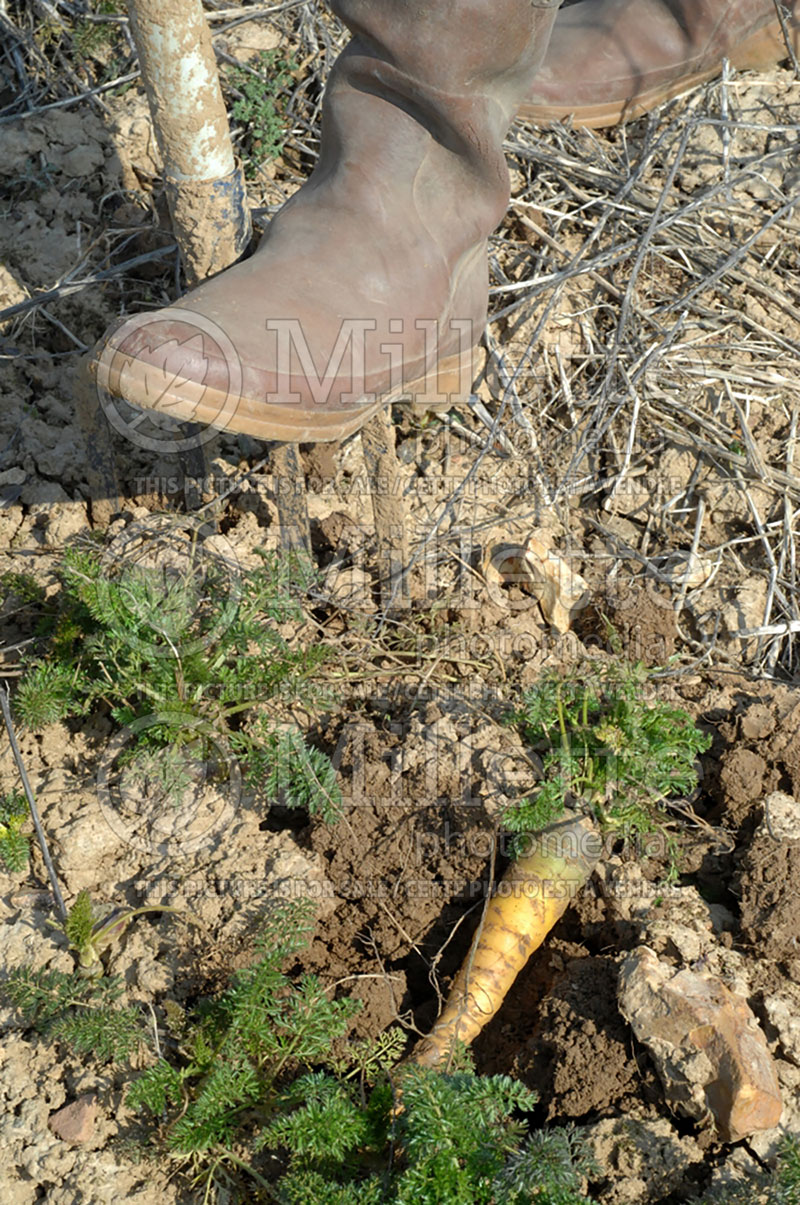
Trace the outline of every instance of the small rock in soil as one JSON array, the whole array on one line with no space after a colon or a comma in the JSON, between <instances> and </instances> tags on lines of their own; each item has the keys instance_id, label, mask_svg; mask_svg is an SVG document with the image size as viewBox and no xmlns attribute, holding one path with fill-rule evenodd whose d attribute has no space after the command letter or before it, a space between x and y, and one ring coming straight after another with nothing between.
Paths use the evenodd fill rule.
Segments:
<instances>
[{"instance_id":1,"label":"small rock in soil","mask_svg":"<svg viewBox=\"0 0 800 1205\"><path fill-rule=\"evenodd\" d=\"M800 803L791 796L782 791L774 791L764 801L764 821L758 835L763 835L764 827L775 841L795 841L800 840Z\"/></svg>"},{"instance_id":2,"label":"small rock in soil","mask_svg":"<svg viewBox=\"0 0 800 1205\"><path fill-rule=\"evenodd\" d=\"M72 1143L84 1143L90 1140L93 1136L96 1113L96 1098L91 1094L85 1094L49 1116L48 1125L53 1133L64 1141Z\"/></svg>"},{"instance_id":3,"label":"small rock in soil","mask_svg":"<svg viewBox=\"0 0 800 1205\"><path fill-rule=\"evenodd\" d=\"M642 946L627 957L619 975L619 1007L655 1061L669 1101L687 1116L702 1119L710 1113L723 1140L732 1143L756 1132L777 1126L783 1104L776 1072L763 1032L745 1000L729 991L718 978L685 970L675 973L673 968L660 962L654 951Z\"/></svg>"}]
</instances>

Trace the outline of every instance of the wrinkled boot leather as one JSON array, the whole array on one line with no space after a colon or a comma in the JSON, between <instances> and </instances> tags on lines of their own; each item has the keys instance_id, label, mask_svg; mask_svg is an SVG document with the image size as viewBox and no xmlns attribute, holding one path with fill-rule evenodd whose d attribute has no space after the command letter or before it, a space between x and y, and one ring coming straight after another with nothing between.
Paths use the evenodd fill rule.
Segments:
<instances>
[{"instance_id":1,"label":"wrinkled boot leather","mask_svg":"<svg viewBox=\"0 0 800 1205\"><path fill-rule=\"evenodd\" d=\"M540 124L571 116L575 125L598 128L637 116L719 73L725 57L737 68L768 68L787 58L788 52L773 0L579 0L559 11L546 57L519 115ZM797 0L783 0L787 16L787 32L796 52L800 46L800 14Z\"/></svg>"},{"instance_id":2,"label":"wrinkled boot leather","mask_svg":"<svg viewBox=\"0 0 800 1205\"><path fill-rule=\"evenodd\" d=\"M354 36L333 67L324 98L321 155L311 178L274 218L255 254L191 291L169 309L128 318L109 333L93 359L100 387L136 405L267 440L310 441L340 439L356 430L381 406L403 398L439 405L468 397L473 377L473 350L485 327L488 295L487 237L503 217L510 193L502 140L543 58L559 0L338 0L332 5Z\"/></svg>"}]
</instances>

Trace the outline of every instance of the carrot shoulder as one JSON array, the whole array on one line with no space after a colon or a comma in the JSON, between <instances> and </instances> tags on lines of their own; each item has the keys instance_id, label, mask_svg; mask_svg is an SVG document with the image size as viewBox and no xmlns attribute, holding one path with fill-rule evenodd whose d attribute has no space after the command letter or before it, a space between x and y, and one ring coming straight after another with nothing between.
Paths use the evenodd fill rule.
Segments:
<instances>
[{"instance_id":1,"label":"carrot shoulder","mask_svg":"<svg viewBox=\"0 0 800 1205\"><path fill-rule=\"evenodd\" d=\"M469 1045L497 1011L520 971L565 911L569 903L586 882L600 857L603 841L588 818L568 816L537 835L531 852L516 859L509 867L489 902L468 956L454 982L444 1010L428 1036L418 1043L406 1062L435 1067L447 1059L456 1041Z\"/></svg>"}]
</instances>

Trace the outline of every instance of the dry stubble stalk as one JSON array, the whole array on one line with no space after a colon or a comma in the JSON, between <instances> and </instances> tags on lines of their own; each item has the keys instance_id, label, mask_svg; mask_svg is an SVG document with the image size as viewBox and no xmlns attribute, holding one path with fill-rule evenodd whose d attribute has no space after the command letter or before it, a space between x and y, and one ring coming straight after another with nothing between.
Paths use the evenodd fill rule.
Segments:
<instances>
[{"instance_id":1,"label":"dry stubble stalk","mask_svg":"<svg viewBox=\"0 0 800 1205\"><path fill-rule=\"evenodd\" d=\"M193 285L233 264L244 252L252 234L243 173L234 158L225 105L220 86L212 40L200 0L129 0L131 25L155 131L164 162L165 180L173 227L183 258L188 285Z\"/></svg>"},{"instance_id":2,"label":"dry stubble stalk","mask_svg":"<svg viewBox=\"0 0 800 1205\"><path fill-rule=\"evenodd\" d=\"M218 75L214 47L201 0L128 0L130 21L157 141L162 155L167 200L188 286L193 286L233 265L245 253L253 233L243 172L234 155L226 110ZM203 442L186 449L181 461L187 509L195 509L201 499L192 481L208 476ZM91 436L91 418L83 421ZM185 436L193 429L184 425Z\"/></svg>"},{"instance_id":3,"label":"dry stubble stalk","mask_svg":"<svg viewBox=\"0 0 800 1205\"><path fill-rule=\"evenodd\" d=\"M589 818L583 816L568 815L537 835L531 852L516 859L508 869L487 906L467 959L453 984L447 1003L430 1034L417 1045L405 1062L437 1068L451 1057L456 1041L469 1045L497 1012L517 976L588 879L600 857L603 841Z\"/></svg>"}]
</instances>

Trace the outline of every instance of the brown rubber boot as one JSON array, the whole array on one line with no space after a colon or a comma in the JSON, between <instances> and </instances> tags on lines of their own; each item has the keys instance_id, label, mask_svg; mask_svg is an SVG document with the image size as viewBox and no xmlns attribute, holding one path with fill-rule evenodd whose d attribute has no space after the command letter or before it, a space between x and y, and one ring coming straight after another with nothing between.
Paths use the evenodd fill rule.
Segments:
<instances>
[{"instance_id":1,"label":"brown rubber boot","mask_svg":"<svg viewBox=\"0 0 800 1205\"><path fill-rule=\"evenodd\" d=\"M635 117L717 75L726 57L735 68L769 68L789 56L774 0L579 0L559 12L545 60L518 115L541 125L571 116L575 125L597 129ZM788 38L796 53L800 45L800 23L797 0L783 0Z\"/></svg>"},{"instance_id":2,"label":"brown rubber boot","mask_svg":"<svg viewBox=\"0 0 800 1205\"><path fill-rule=\"evenodd\" d=\"M501 142L542 60L560 0L338 0L332 6L354 35L334 66L324 97L321 156L311 178L274 218L254 256L197 287L169 309L128 318L110 332L93 356L99 387L135 405L266 440L301 441L339 440L358 429L379 407L404 398L440 405L468 398L473 378L473 351L485 328L488 294L487 237L505 214L510 188Z\"/></svg>"}]
</instances>

